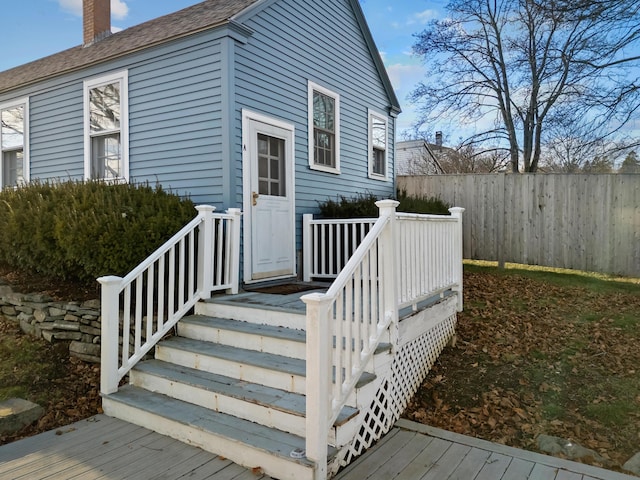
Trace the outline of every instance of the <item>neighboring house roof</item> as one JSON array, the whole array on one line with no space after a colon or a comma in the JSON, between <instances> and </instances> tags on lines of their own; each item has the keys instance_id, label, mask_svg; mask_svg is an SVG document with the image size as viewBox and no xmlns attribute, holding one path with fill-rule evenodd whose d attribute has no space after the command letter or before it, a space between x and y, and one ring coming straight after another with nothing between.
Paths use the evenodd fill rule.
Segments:
<instances>
[{"instance_id":1,"label":"neighboring house roof","mask_svg":"<svg viewBox=\"0 0 640 480\"><path fill-rule=\"evenodd\" d=\"M439 161L439 154L443 149L452 150L435 144L430 144L423 140L413 140L407 141L396 142L396 174L401 175L430 174L434 174L445 173Z\"/></svg>"},{"instance_id":2,"label":"neighboring house roof","mask_svg":"<svg viewBox=\"0 0 640 480\"><path fill-rule=\"evenodd\" d=\"M52 77L78 70L175 39L226 24L235 23L235 19L242 21L246 12L253 6L262 7L274 0L207 0L190 7L123 30L87 46L78 46L0 73L0 93L4 93L16 88L27 86ZM372 56L377 66L394 113L400 113L400 106L368 27L358 0L350 0L361 27Z\"/></svg>"}]
</instances>

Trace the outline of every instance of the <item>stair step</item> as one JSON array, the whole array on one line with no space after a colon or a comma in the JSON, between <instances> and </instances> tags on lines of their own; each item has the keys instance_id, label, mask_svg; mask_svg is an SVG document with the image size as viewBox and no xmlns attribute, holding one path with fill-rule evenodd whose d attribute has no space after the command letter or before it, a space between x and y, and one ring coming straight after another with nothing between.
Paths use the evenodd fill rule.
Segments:
<instances>
[{"instance_id":1,"label":"stair step","mask_svg":"<svg viewBox=\"0 0 640 480\"><path fill-rule=\"evenodd\" d=\"M178 324L178 332L180 336L238 347L263 352L277 354L294 358L304 359L306 354L306 333L301 330L297 330L280 326L263 325L239 320L226 319L201 315L194 315L183 318Z\"/></svg>"},{"instance_id":2,"label":"stair step","mask_svg":"<svg viewBox=\"0 0 640 480\"><path fill-rule=\"evenodd\" d=\"M304 395L306 390L305 383L306 365L304 360L292 358L274 354L249 350L230 346L180 337L172 337L159 343L156 348L156 358L165 361L221 375L228 375L238 379Z\"/></svg>"},{"instance_id":3,"label":"stair step","mask_svg":"<svg viewBox=\"0 0 640 480\"><path fill-rule=\"evenodd\" d=\"M286 327L293 329L304 330L306 321L304 304L298 298L308 292L304 292L297 295L272 295L258 294L254 292L246 292L231 296L215 296L205 301L198 302L195 306L195 314L222 318L226 318L261 324Z\"/></svg>"},{"instance_id":4,"label":"stair step","mask_svg":"<svg viewBox=\"0 0 640 480\"><path fill-rule=\"evenodd\" d=\"M269 353L255 351L197 340L180 337L171 337L159 343L156 348L156 359L220 375L228 375L238 379L304 395L306 391L306 360L297 359ZM357 389L371 382L377 377L365 371L356 385Z\"/></svg>"},{"instance_id":5,"label":"stair step","mask_svg":"<svg viewBox=\"0 0 640 480\"><path fill-rule=\"evenodd\" d=\"M225 457L247 468L261 468L264 473L284 479L313 479L314 464L305 458L292 458L291 453L296 450L304 450L305 446L304 438L261 425L160 394L151 392L131 385L126 385L117 392L103 397L103 404L105 413L169 436ZM336 449L328 446L328 454L330 458L336 453Z\"/></svg>"},{"instance_id":6,"label":"stair step","mask_svg":"<svg viewBox=\"0 0 640 480\"><path fill-rule=\"evenodd\" d=\"M149 360L138 364L131 372L131 384L215 410L220 411L256 422L268 422L268 426L274 427L303 436L305 432L305 421L306 401L305 396L224 376L156 360ZM334 426L339 428L358 414L358 410L348 406L343 408Z\"/></svg>"}]
</instances>

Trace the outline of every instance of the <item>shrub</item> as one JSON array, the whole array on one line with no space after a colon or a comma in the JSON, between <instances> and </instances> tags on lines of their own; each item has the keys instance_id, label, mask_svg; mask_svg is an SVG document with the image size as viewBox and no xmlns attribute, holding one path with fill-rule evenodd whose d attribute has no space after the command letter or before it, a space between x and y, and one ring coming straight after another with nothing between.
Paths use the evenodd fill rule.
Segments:
<instances>
[{"instance_id":1,"label":"shrub","mask_svg":"<svg viewBox=\"0 0 640 480\"><path fill-rule=\"evenodd\" d=\"M36 181L15 190L9 189L0 192L0 262L15 268L23 269L51 276L75 280L88 283L103 275L124 275L197 215L192 202L165 191L159 186L123 184L108 184L98 181L53 183Z\"/></svg>"},{"instance_id":2,"label":"shrub","mask_svg":"<svg viewBox=\"0 0 640 480\"><path fill-rule=\"evenodd\" d=\"M329 199L319 204L320 213L323 218L376 218L379 214L379 209L374 203L380 199L374 195L369 193L350 198L339 196L337 200ZM426 214L449 214L448 210L449 206L437 197L413 197L407 196L406 191L398 192L399 205L396 211Z\"/></svg>"}]
</instances>

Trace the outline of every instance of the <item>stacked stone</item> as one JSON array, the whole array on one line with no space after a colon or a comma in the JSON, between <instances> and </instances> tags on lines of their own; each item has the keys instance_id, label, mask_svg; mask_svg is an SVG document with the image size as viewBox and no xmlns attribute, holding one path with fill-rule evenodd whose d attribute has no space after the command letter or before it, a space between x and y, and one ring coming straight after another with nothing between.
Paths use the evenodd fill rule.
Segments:
<instances>
[{"instance_id":1,"label":"stacked stone","mask_svg":"<svg viewBox=\"0 0 640 480\"><path fill-rule=\"evenodd\" d=\"M71 341L69 349L70 354L86 361L100 363L100 339L101 331L100 300L91 300L83 302L56 302L46 295L36 294L21 294L13 291L9 285L0 285L0 313L6 318L18 324L25 333L42 338L50 342L61 340Z\"/></svg>"}]
</instances>

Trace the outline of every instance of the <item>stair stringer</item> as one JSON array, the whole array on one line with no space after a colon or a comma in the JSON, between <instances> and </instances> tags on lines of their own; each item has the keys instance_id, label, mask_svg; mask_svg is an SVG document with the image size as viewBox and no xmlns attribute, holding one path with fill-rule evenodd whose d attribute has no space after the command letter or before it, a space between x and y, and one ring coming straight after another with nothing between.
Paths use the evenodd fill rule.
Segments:
<instances>
[{"instance_id":1,"label":"stair stringer","mask_svg":"<svg viewBox=\"0 0 640 480\"><path fill-rule=\"evenodd\" d=\"M454 335L456 323L456 297L449 297L428 308L406 318L400 322L398 346L391 361L377 366L374 372L377 376L375 394L368 399L360 398L358 402L360 424L356 434L350 442L342 447L328 466L328 476L332 477L343 467L349 464L388 432L399 418L423 381L443 349Z\"/></svg>"}]
</instances>

